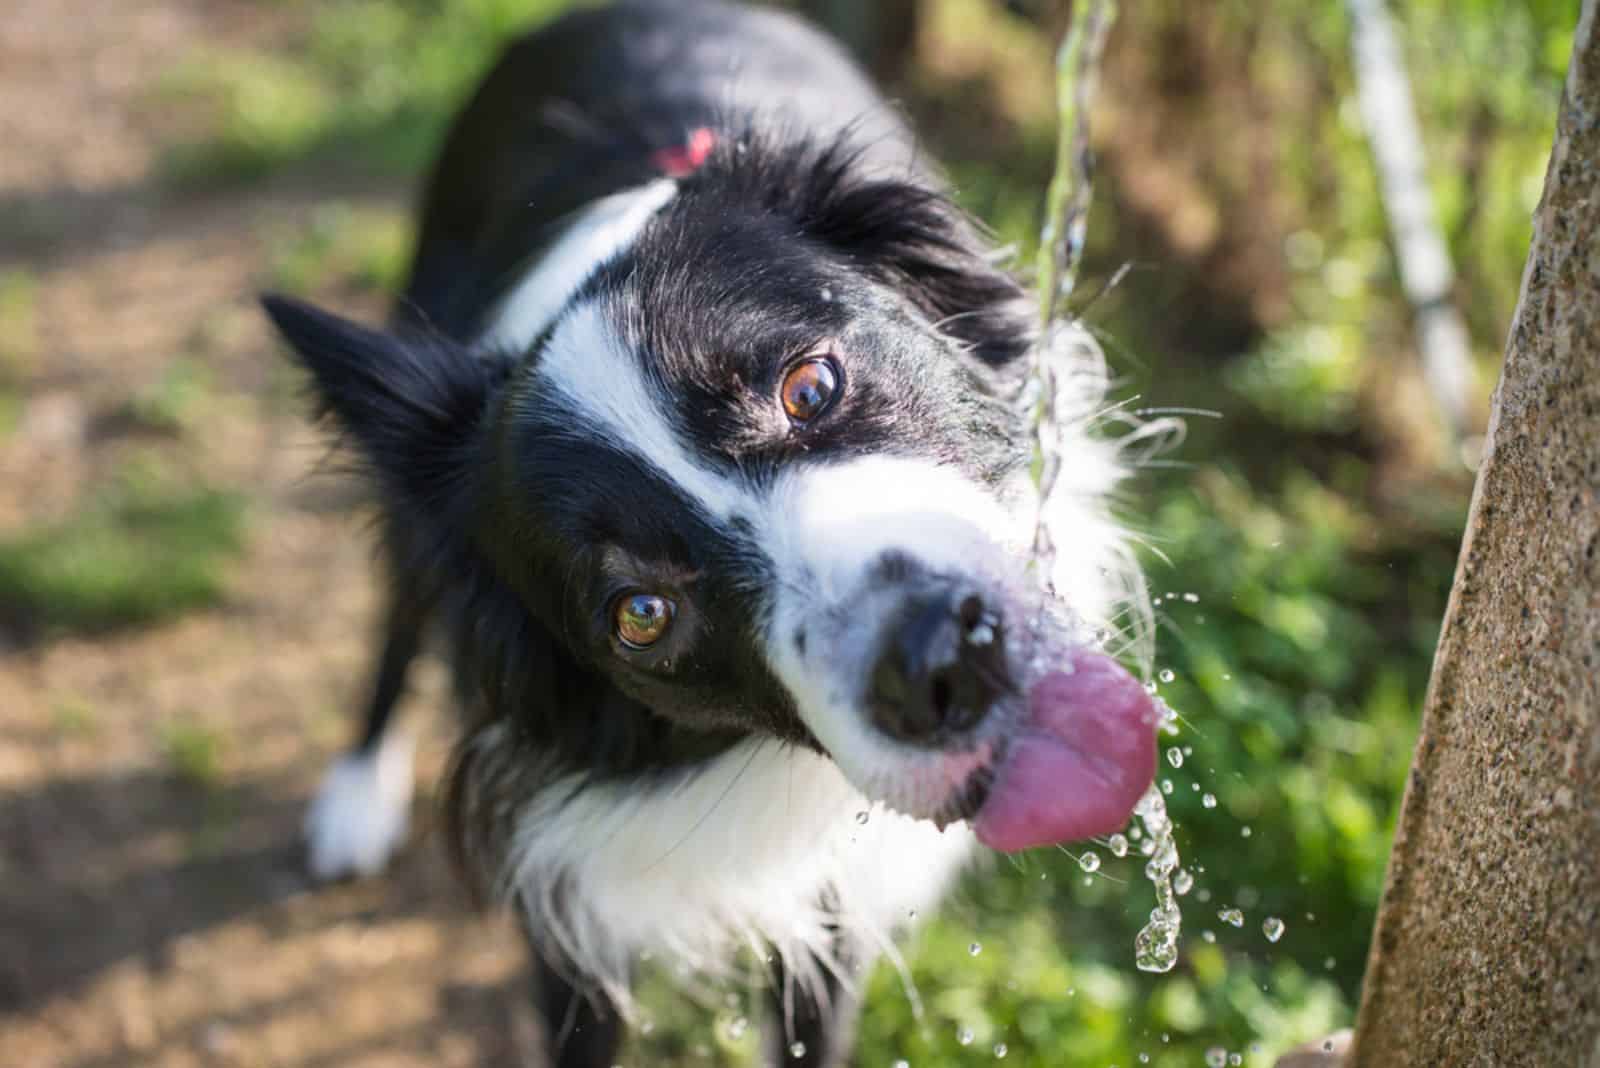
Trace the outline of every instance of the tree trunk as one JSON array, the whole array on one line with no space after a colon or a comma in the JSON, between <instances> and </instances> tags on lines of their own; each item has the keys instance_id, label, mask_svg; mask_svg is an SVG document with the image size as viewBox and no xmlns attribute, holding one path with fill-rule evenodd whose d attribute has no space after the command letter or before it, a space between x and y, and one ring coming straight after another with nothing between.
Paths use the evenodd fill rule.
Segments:
<instances>
[{"instance_id":1,"label":"tree trunk","mask_svg":"<svg viewBox=\"0 0 1600 1068\"><path fill-rule=\"evenodd\" d=\"M1600 1065L1600 51L1595 0L1583 0L1553 151L1490 427L1392 854L1348 1065L1377 1068L1411 1065Z\"/></svg>"}]
</instances>

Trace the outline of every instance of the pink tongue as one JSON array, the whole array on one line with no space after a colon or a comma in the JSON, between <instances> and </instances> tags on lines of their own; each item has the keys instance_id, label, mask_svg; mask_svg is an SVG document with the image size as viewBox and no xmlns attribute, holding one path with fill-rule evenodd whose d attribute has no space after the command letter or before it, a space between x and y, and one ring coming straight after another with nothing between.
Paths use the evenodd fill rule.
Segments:
<instances>
[{"instance_id":1,"label":"pink tongue","mask_svg":"<svg viewBox=\"0 0 1600 1068\"><path fill-rule=\"evenodd\" d=\"M1008 852L1111 833L1122 829L1153 777L1155 766L1154 728L1159 718L1154 704L1137 680L1104 654L1081 650L1073 653L1071 672L1052 672L1039 681L1028 694L1027 727L1016 736L998 770L995 784L973 823L978 839L992 848Z\"/></svg>"}]
</instances>

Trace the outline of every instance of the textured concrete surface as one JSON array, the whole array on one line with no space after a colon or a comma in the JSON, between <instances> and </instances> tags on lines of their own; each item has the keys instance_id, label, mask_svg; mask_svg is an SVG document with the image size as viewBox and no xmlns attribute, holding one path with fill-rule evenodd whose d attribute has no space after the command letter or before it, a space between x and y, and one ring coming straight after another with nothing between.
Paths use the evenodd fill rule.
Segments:
<instances>
[{"instance_id":1,"label":"textured concrete surface","mask_svg":"<svg viewBox=\"0 0 1600 1068\"><path fill-rule=\"evenodd\" d=\"M1413 1065L1510 1066L1597 1065L1600 1030L1600 45L1594 0L1584 0L1556 139L1490 430L1400 821L1348 1065L1371 1068Z\"/></svg>"}]
</instances>

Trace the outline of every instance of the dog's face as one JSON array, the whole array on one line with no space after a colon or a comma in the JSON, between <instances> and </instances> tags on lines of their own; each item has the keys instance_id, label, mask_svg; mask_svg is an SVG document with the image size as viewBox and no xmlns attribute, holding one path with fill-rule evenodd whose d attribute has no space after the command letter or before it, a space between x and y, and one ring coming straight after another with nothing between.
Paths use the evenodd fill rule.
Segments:
<instances>
[{"instance_id":1,"label":"dog's face","mask_svg":"<svg viewBox=\"0 0 1600 1068\"><path fill-rule=\"evenodd\" d=\"M525 349L470 355L445 342L378 336L279 304L274 317L314 371L329 402L434 544L482 561L565 657L626 701L631 714L665 720L689 732L758 733L825 751L865 795L906 813L945 821L1001 809L988 836L1002 848L1115 828L1150 777L1149 707L1138 687L1090 666L1054 705L1037 697L1052 668L1081 662L1060 610L1103 610L1104 587L1060 590L1064 602L1046 613L1025 566L1032 520L1025 493L1030 444L1009 386L1028 342L1027 304L942 200L897 182L842 185L842 171L784 204L742 202L714 172L679 191L629 247L594 273ZM1067 805L1042 797L1052 775L1087 775L1086 801ZM1093 713L1065 725L1061 704L1095 704ZM1102 546L1066 545L1093 557Z\"/></svg>"}]
</instances>

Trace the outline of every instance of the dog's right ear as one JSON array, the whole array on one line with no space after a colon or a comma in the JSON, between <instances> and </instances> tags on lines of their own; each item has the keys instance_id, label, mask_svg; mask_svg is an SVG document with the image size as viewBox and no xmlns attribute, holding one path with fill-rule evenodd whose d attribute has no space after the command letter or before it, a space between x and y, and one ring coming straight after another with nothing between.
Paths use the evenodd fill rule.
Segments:
<instances>
[{"instance_id":1,"label":"dog's right ear","mask_svg":"<svg viewBox=\"0 0 1600 1068\"><path fill-rule=\"evenodd\" d=\"M350 436L360 456L390 490L425 508L445 503L445 498L461 489L472 463L489 403L507 367L505 358L476 352L435 333L418 330L391 333L362 326L301 301L277 295L263 296L263 307L297 359L311 373L322 413L332 417Z\"/></svg>"}]
</instances>

